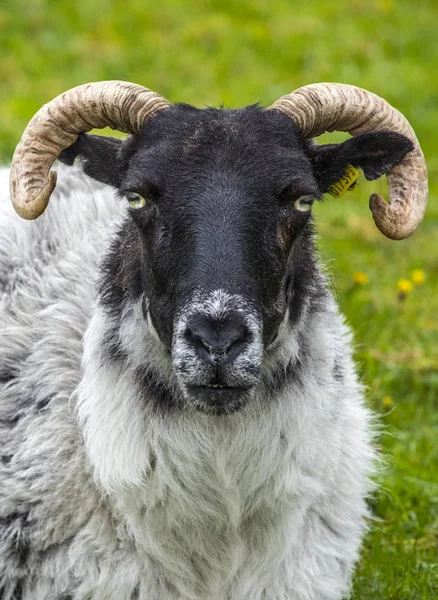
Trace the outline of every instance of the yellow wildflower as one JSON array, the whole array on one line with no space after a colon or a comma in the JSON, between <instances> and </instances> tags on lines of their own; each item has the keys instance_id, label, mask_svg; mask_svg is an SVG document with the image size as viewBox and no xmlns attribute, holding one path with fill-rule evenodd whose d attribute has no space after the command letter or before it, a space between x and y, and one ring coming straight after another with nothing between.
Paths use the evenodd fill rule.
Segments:
<instances>
[{"instance_id":1,"label":"yellow wildflower","mask_svg":"<svg viewBox=\"0 0 438 600\"><path fill-rule=\"evenodd\" d=\"M358 285L364 285L368 284L369 279L367 274L362 272L354 272L353 275L353 282Z\"/></svg>"},{"instance_id":2,"label":"yellow wildflower","mask_svg":"<svg viewBox=\"0 0 438 600\"><path fill-rule=\"evenodd\" d=\"M420 285L424 283L425 279L425 274L423 270L419 269L416 269L411 272L411 280L414 285Z\"/></svg>"},{"instance_id":3,"label":"yellow wildflower","mask_svg":"<svg viewBox=\"0 0 438 600\"><path fill-rule=\"evenodd\" d=\"M393 403L392 397L388 396L384 396L382 402L383 402L383 406L388 409L389 408L391 408Z\"/></svg>"},{"instance_id":4,"label":"yellow wildflower","mask_svg":"<svg viewBox=\"0 0 438 600\"><path fill-rule=\"evenodd\" d=\"M399 291L401 295L406 295L410 292L411 292L413 288L413 284L410 280L403 278L402 278L398 280L397 285L398 291Z\"/></svg>"}]
</instances>

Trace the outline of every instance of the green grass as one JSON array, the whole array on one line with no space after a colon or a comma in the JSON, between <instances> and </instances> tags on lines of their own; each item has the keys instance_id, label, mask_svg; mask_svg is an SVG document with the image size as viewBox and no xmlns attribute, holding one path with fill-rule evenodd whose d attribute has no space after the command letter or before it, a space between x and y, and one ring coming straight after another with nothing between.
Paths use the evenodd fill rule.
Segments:
<instances>
[{"instance_id":1,"label":"green grass","mask_svg":"<svg viewBox=\"0 0 438 600\"><path fill-rule=\"evenodd\" d=\"M149 86L173 101L185 101L200 105L240 106L258 101L267 104L298 86L317 81L341 81L365 87L386 98L410 119L422 144L428 162L431 191L429 209L421 229L409 240L394 243L379 235L367 209L367 197L372 190L386 193L386 182L364 183L340 200L331 199L317 208L322 258L333 275L333 282L342 308L356 335L356 354L361 374L368 388L368 404L379 413L385 430L379 445L389 464L381 476L382 487L373 502L375 517L355 579L353 600L418 600L438 598L438 300L438 202L438 156L436 136L438 129L438 5L435 0L337 0L308 0L296 4L288 0L217 0L146 2L142 0L123 1L3 0L0 7L0 162L7 162L29 118L42 104L68 88L91 80L126 79ZM403 300L398 299L397 280L409 276L413 269L423 269L427 279ZM368 274L369 283L354 286L352 276L357 270ZM393 399L390 408L383 405L386 395ZM343 139L335 133L330 139Z\"/></svg>"}]
</instances>

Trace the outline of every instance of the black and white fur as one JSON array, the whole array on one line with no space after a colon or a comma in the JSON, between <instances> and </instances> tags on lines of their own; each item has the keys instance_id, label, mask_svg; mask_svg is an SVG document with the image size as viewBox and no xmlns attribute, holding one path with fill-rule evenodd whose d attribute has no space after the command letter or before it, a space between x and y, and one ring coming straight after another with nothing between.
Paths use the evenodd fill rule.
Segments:
<instances>
[{"instance_id":1,"label":"black and white fur","mask_svg":"<svg viewBox=\"0 0 438 600\"><path fill-rule=\"evenodd\" d=\"M86 173L119 189L121 195L134 191L152 196L148 214L130 214L109 187L84 176L78 167L59 167L59 182L48 209L37 222L22 222L13 212L8 195L8 170L0 170L0 597L4 600L132 600L338 600L347 595L368 513L366 504L373 467L372 422L351 357L351 336L316 262L311 217L297 210L297 198L318 198L349 163L360 165L371 178L383 174L411 148L404 138L387 134L319 148L303 140L284 116L254 107L240 111L197 111L189 107L176 107L158 116L142 135L123 143L83 136L62 158L71 163L79 155Z\"/></svg>"}]
</instances>

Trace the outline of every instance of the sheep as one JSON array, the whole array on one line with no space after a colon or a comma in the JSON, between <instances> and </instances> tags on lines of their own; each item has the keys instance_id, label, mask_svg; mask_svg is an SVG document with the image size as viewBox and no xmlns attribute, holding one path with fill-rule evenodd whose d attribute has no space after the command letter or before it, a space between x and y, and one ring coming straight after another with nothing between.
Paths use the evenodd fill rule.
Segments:
<instances>
[{"instance_id":1,"label":"sheep","mask_svg":"<svg viewBox=\"0 0 438 600\"><path fill-rule=\"evenodd\" d=\"M283 97L267 110L256 105L237 110L172 105L148 89L122 82L99 82L70 90L43 107L30 123L14 155L11 170L0 171L0 283L1 287L0 408L0 595L3 600L85 600L336 600L348 596L352 574L366 526L375 459L373 417L366 405L352 358L351 336L318 261L311 207L352 165L372 180L388 173L391 204L373 194L370 205L378 228L387 236L398 240L414 232L424 213L428 188L424 160L416 136L403 116L371 92L343 84L313 84ZM318 145L311 140L326 129L348 130L355 136L340 144ZM132 135L123 141L84 133L108 125ZM50 206L37 222L21 222L10 207L7 179L10 175L12 205L23 218L34 219ZM59 184L50 167L59 156Z\"/></svg>"}]
</instances>

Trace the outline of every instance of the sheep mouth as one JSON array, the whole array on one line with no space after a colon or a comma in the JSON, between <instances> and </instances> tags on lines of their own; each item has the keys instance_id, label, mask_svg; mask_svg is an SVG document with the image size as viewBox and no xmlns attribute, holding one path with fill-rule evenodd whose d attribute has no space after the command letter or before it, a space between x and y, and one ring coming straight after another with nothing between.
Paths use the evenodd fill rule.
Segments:
<instances>
[{"instance_id":1,"label":"sheep mouth","mask_svg":"<svg viewBox=\"0 0 438 600\"><path fill-rule=\"evenodd\" d=\"M215 384L211 384L196 386L191 386L194 387L199 387L208 390L231 390L238 391L247 390L248 388L249 387L235 386L230 386L225 384L213 383Z\"/></svg>"},{"instance_id":2,"label":"sheep mouth","mask_svg":"<svg viewBox=\"0 0 438 600\"><path fill-rule=\"evenodd\" d=\"M233 386L224 384L216 383L211 384L193 385L193 384L188 386L189 390L196 393L203 392L239 394L246 393L253 387L251 386Z\"/></svg>"},{"instance_id":3,"label":"sheep mouth","mask_svg":"<svg viewBox=\"0 0 438 600\"><path fill-rule=\"evenodd\" d=\"M238 411L245 405L252 395L253 386L229 386L215 383L206 385L191 385L187 386L187 392L192 404L196 409L206 413L220 415L231 414Z\"/></svg>"}]
</instances>

